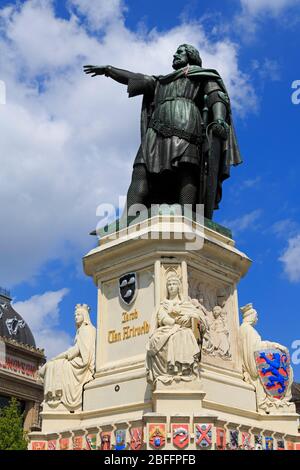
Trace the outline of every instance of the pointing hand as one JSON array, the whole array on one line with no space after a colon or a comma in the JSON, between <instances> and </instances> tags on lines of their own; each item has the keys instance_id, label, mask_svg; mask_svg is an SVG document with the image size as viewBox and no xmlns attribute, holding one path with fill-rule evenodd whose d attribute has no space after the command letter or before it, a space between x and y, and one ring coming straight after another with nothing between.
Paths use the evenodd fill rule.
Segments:
<instances>
[{"instance_id":1,"label":"pointing hand","mask_svg":"<svg viewBox=\"0 0 300 470\"><path fill-rule=\"evenodd\" d=\"M87 74L91 74L92 77L99 75L103 75L106 73L107 69L108 66L101 66L85 65L84 67L83 65L84 72Z\"/></svg>"}]
</instances>

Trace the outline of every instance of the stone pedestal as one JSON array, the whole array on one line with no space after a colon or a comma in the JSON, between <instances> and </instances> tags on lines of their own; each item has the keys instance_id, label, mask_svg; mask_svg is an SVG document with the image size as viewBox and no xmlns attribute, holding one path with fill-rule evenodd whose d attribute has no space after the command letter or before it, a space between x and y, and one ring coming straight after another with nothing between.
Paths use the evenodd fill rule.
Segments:
<instances>
[{"instance_id":1,"label":"stone pedestal","mask_svg":"<svg viewBox=\"0 0 300 470\"><path fill-rule=\"evenodd\" d=\"M153 411L159 413L164 413L171 416L176 409L181 414L191 415L198 411L198 413L203 410L202 403L206 393L201 390L201 381L195 381L190 383L186 382L182 382L177 384L168 385L158 382L152 396L153 396Z\"/></svg>"},{"instance_id":2,"label":"stone pedestal","mask_svg":"<svg viewBox=\"0 0 300 470\"><path fill-rule=\"evenodd\" d=\"M207 301L216 304L218 291L222 291L226 305L231 347L231 359L223 360L215 356L202 356L203 378L207 383L207 399L215 401L214 390L218 388L218 373L225 390L227 385L230 397L237 382L243 384L238 394L246 394L249 398L240 398L240 403L252 401L253 391L242 382L240 361L237 349L238 319L238 310L236 284L247 271L250 265L250 261L247 256L236 249L231 238L183 217L157 216L141 223L102 238L100 245L84 257L84 269L87 275L93 276L94 281L98 288L98 324L95 380L85 387L84 398L84 411L98 410L112 417L120 414L120 408L127 413L132 410L141 412L152 411L153 407L151 390L145 379L145 364L146 346L153 313L165 296L165 278L170 269L175 270L181 277L185 296L196 298L203 293ZM119 278L129 272L135 273L137 281L137 297L131 305L126 305L119 295ZM238 403L233 396L232 404Z\"/></svg>"},{"instance_id":3,"label":"stone pedestal","mask_svg":"<svg viewBox=\"0 0 300 470\"><path fill-rule=\"evenodd\" d=\"M197 423L210 422L214 427L214 446L217 441L215 426L224 423L224 432L229 433L227 426L233 422L245 429L258 428L272 432L297 436L297 415L273 416L263 415L257 412L255 389L243 381L241 358L238 346L239 313L238 308L237 284L247 272L251 264L250 258L236 248L235 243L227 231L216 225L209 227L180 216L157 216L103 237L99 245L83 258L84 272L93 278L98 290L97 342L95 379L84 387L82 410L71 414L44 412L42 433L60 432L66 429L110 426L114 429L119 429L117 423L126 422L127 435L134 421L143 423L145 440L149 422L164 422L169 428L176 413L187 415L191 433ZM147 383L145 366L146 350L153 315L166 295L166 278L170 270L176 271L182 281L184 297L198 300L205 308L216 337L205 339L201 361L200 381L169 386L159 384L154 389ZM132 303L128 305L120 294L120 279L130 273L136 282ZM212 311L217 305L222 309L222 321L226 328L226 337L218 335L219 316ZM189 449L197 448L193 439ZM195 336L199 335L195 324ZM168 448L173 448L169 440Z\"/></svg>"}]
</instances>

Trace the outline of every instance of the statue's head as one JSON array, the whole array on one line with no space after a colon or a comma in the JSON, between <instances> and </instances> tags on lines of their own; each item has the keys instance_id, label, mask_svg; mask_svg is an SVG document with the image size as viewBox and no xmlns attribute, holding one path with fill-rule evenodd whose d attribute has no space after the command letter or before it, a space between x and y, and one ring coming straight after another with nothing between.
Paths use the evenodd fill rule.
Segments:
<instances>
[{"instance_id":1,"label":"statue's head","mask_svg":"<svg viewBox=\"0 0 300 470\"><path fill-rule=\"evenodd\" d=\"M173 297L180 294L181 286L181 282L180 278L177 274L176 272L170 272L167 276L167 280L166 284L167 288L168 298Z\"/></svg>"},{"instance_id":2,"label":"statue's head","mask_svg":"<svg viewBox=\"0 0 300 470\"><path fill-rule=\"evenodd\" d=\"M222 312L222 308L219 306L215 306L213 309L213 315L216 320L219 316L221 316Z\"/></svg>"},{"instance_id":3,"label":"statue's head","mask_svg":"<svg viewBox=\"0 0 300 470\"><path fill-rule=\"evenodd\" d=\"M249 323L255 326L258 320L258 316L257 311L253 308L253 304L249 303L240 309L242 313L244 323Z\"/></svg>"},{"instance_id":4,"label":"statue's head","mask_svg":"<svg viewBox=\"0 0 300 470\"><path fill-rule=\"evenodd\" d=\"M199 52L194 46L187 44L181 44L177 49L173 57L173 63L172 65L175 70L182 68L188 65L197 65L201 67L202 67L202 60L200 56Z\"/></svg>"},{"instance_id":5,"label":"statue's head","mask_svg":"<svg viewBox=\"0 0 300 470\"><path fill-rule=\"evenodd\" d=\"M77 304L75 307L75 314L74 312L76 327L78 328L83 324L90 324L90 315L89 317L90 307L86 304Z\"/></svg>"}]
</instances>

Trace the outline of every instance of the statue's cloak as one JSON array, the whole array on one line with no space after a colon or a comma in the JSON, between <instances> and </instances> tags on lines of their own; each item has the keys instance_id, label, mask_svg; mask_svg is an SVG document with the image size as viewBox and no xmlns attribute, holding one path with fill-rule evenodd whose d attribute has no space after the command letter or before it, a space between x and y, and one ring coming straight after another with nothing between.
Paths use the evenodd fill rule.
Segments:
<instances>
[{"instance_id":1,"label":"statue's cloak","mask_svg":"<svg viewBox=\"0 0 300 470\"><path fill-rule=\"evenodd\" d=\"M200 80L204 83L211 82L217 82L222 92L228 97L226 88L222 79L217 71L213 69L205 69L198 66L192 65L173 72L164 76L149 77L149 91L145 90L145 75L139 74L132 74L128 86L129 97L135 96L139 94L143 94L143 99L141 115L141 142L145 138L154 108L154 102L155 88L161 84L167 84L180 78L187 77L193 80ZM228 139L222 144L222 153L220 161L217 192L216 193L215 208L218 208L218 204L222 197L222 184L224 180L230 177L230 166L239 164L242 162L232 118L230 100L228 99L227 107L228 111L226 120L228 125L229 132ZM202 152L206 152L208 158L213 149L213 143L215 138L212 133L206 134L206 145L202 145ZM141 84L141 90L139 90L139 80ZM153 77L155 80L155 84L153 87ZM197 202L203 203L203 199Z\"/></svg>"}]
</instances>

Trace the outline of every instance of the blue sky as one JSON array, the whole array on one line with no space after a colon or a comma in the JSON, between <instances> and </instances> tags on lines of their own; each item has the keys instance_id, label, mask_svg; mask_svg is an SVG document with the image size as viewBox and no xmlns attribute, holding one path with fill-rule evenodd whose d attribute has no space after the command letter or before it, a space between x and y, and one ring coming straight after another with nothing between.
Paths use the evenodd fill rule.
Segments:
<instances>
[{"instance_id":1,"label":"blue sky","mask_svg":"<svg viewBox=\"0 0 300 470\"><path fill-rule=\"evenodd\" d=\"M274 0L146 1L60 0L31 0L17 2L1 0L0 5L0 79L6 83L6 105L0 105L1 138L0 142L2 165L0 180L2 230L0 234L1 258L0 285L11 289L15 301L34 331L40 345L45 345L50 355L69 345L74 333L72 317L75 303L90 303L95 320L96 292L93 282L82 273L81 257L95 245L88 233L96 224L95 207L102 202L116 202L119 194L125 194L129 183L132 164L138 144L140 99L128 100L124 88L105 79L90 81L81 72L82 63L107 63L147 73L168 73L174 48L178 43L189 42L199 47L205 66L217 68L223 76L232 97L236 129L244 163L232 171L232 178L225 183L222 205L214 220L232 228L239 249L245 252L254 261L250 271L239 287L239 304L253 302L260 315L258 329L263 337L291 346L300 336L298 305L300 276L299 151L299 126L300 106L292 103L292 82L300 78L298 61L299 51L300 2L296 0ZM294 365L296 378L300 381L300 365Z\"/></svg>"}]
</instances>

